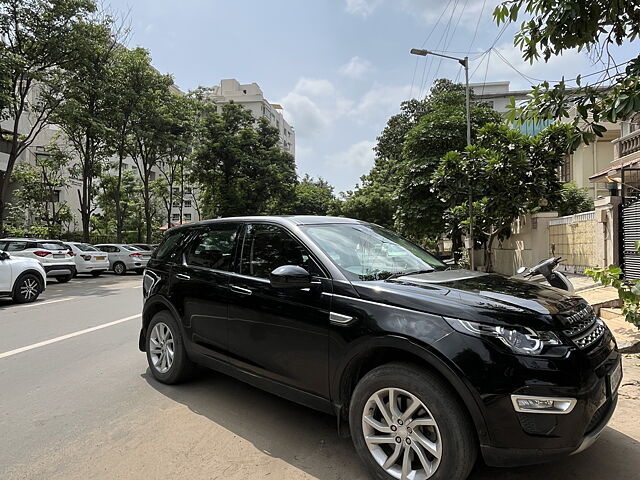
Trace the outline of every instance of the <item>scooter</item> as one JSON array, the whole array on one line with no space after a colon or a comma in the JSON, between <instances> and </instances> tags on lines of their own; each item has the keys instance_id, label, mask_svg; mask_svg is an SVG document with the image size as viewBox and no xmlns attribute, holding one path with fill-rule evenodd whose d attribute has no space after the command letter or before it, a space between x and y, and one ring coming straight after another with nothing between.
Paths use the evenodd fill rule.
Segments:
<instances>
[{"instance_id":1,"label":"scooter","mask_svg":"<svg viewBox=\"0 0 640 480\"><path fill-rule=\"evenodd\" d=\"M529 269L523 266L517 270L517 276L520 275L527 279L532 279L531 281L541 282L545 280L541 279L533 279L540 274L551 286L571 292L573 292L574 288L570 280L561 272L553 271L561 262L561 257L552 257L541 262L535 266Z\"/></svg>"}]
</instances>

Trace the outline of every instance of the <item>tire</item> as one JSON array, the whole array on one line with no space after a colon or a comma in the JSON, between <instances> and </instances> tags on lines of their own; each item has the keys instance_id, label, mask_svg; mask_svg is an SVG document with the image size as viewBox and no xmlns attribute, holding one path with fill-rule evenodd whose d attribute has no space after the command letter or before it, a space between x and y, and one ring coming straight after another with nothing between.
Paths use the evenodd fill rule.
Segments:
<instances>
[{"instance_id":1,"label":"tire","mask_svg":"<svg viewBox=\"0 0 640 480\"><path fill-rule=\"evenodd\" d=\"M74 274L70 274L63 276L59 276L55 277L58 283L66 283L70 281L74 276Z\"/></svg>"},{"instance_id":2,"label":"tire","mask_svg":"<svg viewBox=\"0 0 640 480\"><path fill-rule=\"evenodd\" d=\"M29 303L35 301L39 296L42 290L41 279L34 274L29 273L25 273L18 278L14 284L12 295L14 302L19 303Z\"/></svg>"},{"instance_id":3,"label":"tire","mask_svg":"<svg viewBox=\"0 0 640 480\"><path fill-rule=\"evenodd\" d=\"M104 272L100 271L92 271L91 274L94 277L98 277Z\"/></svg>"},{"instance_id":4,"label":"tire","mask_svg":"<svg viewBox=\"0 0 640 480\"><path fill-rule=\"evenodd\" d=\"M153 376L160 382L166 384L176 384L184 381L191 377L195 367L189 358L185 349L180 329L177 323L171 314L166 310L158 313L153 317L148 326L146 332L145 347L149 368ZM173 350L173 358L171 359L167 346L171 344L165 343L165 359L169 359L166 363L162 363L162 356L161 349L154 341L162 340L161 333L168 331L172 340Z\"/></svg>"},{"instance_id":5,"label":"tire","mask_svg":"<svg viewBox=\"0 0 640 480\"><path fill-rule=\"evenodd\" d=\"M407 464L417 478L427 478L431 480L466 480L474 465L478 454L478 446L473 426L466 410L457 396L447 384L431 373L408 363L390 363L374 369L365 375L356 386L350 402L349 419L351 434L357 452L374 478L381 480L401 479L406 450L410 451ZM389 443L367 442L364 435L389 438ZM385 420L376 400L376 395L386 408L392 424ZM402 412L409 412L414 400L418 400L418 409L402 420ZM390 413L389 398L394 395L397 416ZM420 454L426 461L426 466L421 460ZM378 430L374 425L383 429Z\"/></svg>"},{"instance_id":6,"label":"tire","mask_svg":"<svg viewBox=\"0 0 640 480\"><path fill-rule=\"evenodd\" d=\"M113 270L115 274L120 275L125 275L127 270L127 269L124 263L120 262L116 262L113 267Z\"/></svg>"}]
</instances>

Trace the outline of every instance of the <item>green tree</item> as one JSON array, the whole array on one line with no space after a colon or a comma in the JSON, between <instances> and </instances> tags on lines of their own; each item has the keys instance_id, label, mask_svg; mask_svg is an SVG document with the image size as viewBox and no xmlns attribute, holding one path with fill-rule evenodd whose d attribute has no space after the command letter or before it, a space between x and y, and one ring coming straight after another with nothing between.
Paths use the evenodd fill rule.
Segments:
<instances>
[{"instance_id":1,"label":"green tree","mask_svg":"<svg viewBox=\"0 0 640 480\"><path fill-rule=\"evenodd\" d=\"M483 240L485 248L485 269L492 272L492 250L495 240L507 238L511 235L511 224L520 216L543 205L559 203L560 197L560 183L556 172L569 152L570 139L573 129L567 125L553 125L535 137L529 137L503 124L488 124L478 132L476 143L462 152L449 152L434 172L431 183L444 210L443 218L450 223L449 230L468 228L468 221L465 214L468 210L468 188L472 190L474 217L474 237ZM474 179L470 186L467 181L468 176Z\"/></svg>"},{"instance_id":2,"label":"green tree","mask_svg":"<svg viewBox=\"0 0 640 480\"><path fill-rule=\"evenodd\" d=\"M192 179L198 183L203 205L203 213L209 217L282 213L293 200L295 193L296 178L294 157L278 148L279 137L277 129L271 126L265 118L254 119L250 111L235 103L224 104L219 114L215 105L206 102L201 109L197 140L193 158Z\"/></svg>"},{"instance_id":3,"label":"green tree","mask_svg":"<svg viewBox=\"0 0 640 480\"><path fill-rule=\"evenodd\" d=\"M60 141L66 145L76 160L71 170L72 176L82 183L78 191L83 241L90 242L91 217L96 209L95 196L97 192L96 182L104 167L106 160L113 152L108 121L113 114L114 101L112 83L113 75L112 66L117 40L111 31L112 22L109 18L96 21L87 27L86 46L84 55L77 63L74 70L67 83L64 101L56 111L52 118L65 134L60 136Z\"/></svg>"},{"instance_id":4,"label":"green tree","mask_svg":"<svg viewBox=\"0 0 640 480\"><path fill-rule=\"evenodd\" d=\"M427 101L426 112L412 129L407 133L403 147L403 160L399 168L395 218L396 227L405 234L423 243L428 239L436 238L445 232L454 242L453 248L456 252L461 246L462 231L458 222L448 224L451 228L447 230L444 215L445 206L433 189L431 178L445 155L452 151L463 151L466 146L466 125L465 92L464 86L445 80L439 80L435 84ZM501 121L500 115L489 107L482 104L474 104L471 109L472 131L472 139L476 137L478 130L490 123L497 123ZM468 178L461 178L459 188L468 188L469 182Z\"/></svg>"},{"instance_id":5,"label":"green tree","mask_svg":"<svg viewBox=\"0 0 640 480\"><path fill-rule=\"evenodd\" d=\"M121 242L125 232L134 232L134 235L128 235L128 241L142 241L142 233L144 226L144 210L141 181L133 170L128 169L123 171L120 175L114 174L104 174L101 178L99 192L96 199L102 213L99 228L103 235L113 236L117 233L117 229L121 227ZM116 207L119 207L119 211L125 220L122 224L118 225ZM119 189L119 205L114 204L115 189Z\"/></svg>"},{"instance_id":6,"label":"green tree","mask_svg":"<svg viewBox=\"0 0 640 480\"><path fill-rule=\"evenodd\" d=\"M9 143L8 165L5 171L0 173L0 235L3 230L5 204L8 200L9 187L16 161L27 149L39 134L51 121L51 117L63 100L67 81L77 63L86 53L87 40L92 29L89 17L95 10L95 3L91 0L0 0L0 62L4 87L0 114L3 119L10 119L10 126L0 133Z\"/></svg>"},{"instance_id":7,"label":"green tree","mask_svg":"<svg viewBox=\"0 0 640 480\"><path fill-rule=\"evenodd\" d=\"M327 181L320 177L316 180L307 174L295 187L295 200L291 208L290 213L298 215L327 215L335 199L333 192L333 188Z\"/></svg>"},{"instance_id":8,"label":"green tree","mask_svg":"<svg viewBox=\"0 0 640 480\"><path fill-rule=\"evenodd\" d=\"M68 205L60 200L60 192L68 186L68 174L69 158L56 148L47 153L41 153L37 155L35 164L25 163L19 164L14 171L14 180L20 186L12 193L16 200L12 210L13 215L9 219L13 227L22 229L25 233L29 233L32 228L40 226L46 227L46 235L50 238L57 238L62 234L64 224L69 224L73 219L71 211Z\"/></svg>"},{"instance_id":9,"label":"green tree","mask_svg":"<svg viewBox=\"0 0 640 480\"><path fill-rule=\"evenodd\" d=\"M575 78L576 88L568 88L569 80L563 80L552 85L548 81L535 86L529 100L523 105L516 106L512 99L510 118L522 122L544 118L571 118L576 129L571 139L575 147L582 141L588 143L606 131L603 121L614 122L640 110L640 54L621 64L615 62L610 52L611 46L619 45L636 40L640 32L640 9L637 1L618 0L614 1L593 0L507 0L495 8L494 17L498 24L517 21L520 16L525 17L514 39L514 43L522 52L523 58L532 63L542 57L545 61L574 49L589 51L597 64L606 64L605 68L593 74Z\"/></svg>"},{"instance_id":10,"label":"green tree","mask_svg":"<svg viewBox=\"0 0 640 480\"><path fill-rule=\"evenodd\" d=\"M561 198L557 203L550 205L548 209L557 211L559 216L573 215L578 213L592 211L594 208L594 204L593 200L588 192L587 188L578 187L573 181L562 185Z\"/></svg>"}]
</instances>

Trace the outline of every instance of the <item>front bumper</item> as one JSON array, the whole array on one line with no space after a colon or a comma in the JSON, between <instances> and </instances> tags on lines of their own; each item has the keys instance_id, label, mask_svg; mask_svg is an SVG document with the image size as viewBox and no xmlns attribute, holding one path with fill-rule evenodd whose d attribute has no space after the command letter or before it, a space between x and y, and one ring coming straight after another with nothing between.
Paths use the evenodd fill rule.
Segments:
<instances>
[{"instance_id":1,"label":"front bumper","mask_svg":"<svg viewBox=\"0 0 640 480\"><path fill-rule=\"evenodd\" d=\"M482 453L487 464L493 466L517 466L546 462L582 451L594 443L613 414L617 403L617 380L610 379L615 369L621 365L621 358L612 335L607 329L598 344L586 350L571 348L565 356L553 357L520 356L509 353L484 340L464 335L451 335L439 343L445 345L445 354L454 361L476 397L486 425L486 432L480 439ZM516 412L511 398L513 394L536 397L569 398L578 400L570 413L562 414L528 413Z\"/></svg>"}]
</instances>

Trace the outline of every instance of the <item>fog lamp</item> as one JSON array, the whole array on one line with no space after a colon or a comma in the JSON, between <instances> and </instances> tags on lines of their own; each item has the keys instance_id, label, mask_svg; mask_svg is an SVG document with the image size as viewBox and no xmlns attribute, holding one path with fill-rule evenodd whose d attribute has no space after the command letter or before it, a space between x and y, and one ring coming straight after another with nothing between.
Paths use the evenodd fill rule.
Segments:
<instances>
[{"instance_id":1,"label":"fog lamp","mask_svg":"<svg viewBox=\"0 0 640 480\"><path fill-rule=\"evenodd\" d=\"M511 397L514 408L517 412L526 413L566 414L570 413L577 403L576 399L568 398L539 397L533 396L511 395Z\"/></svg>"}]
</instances>

